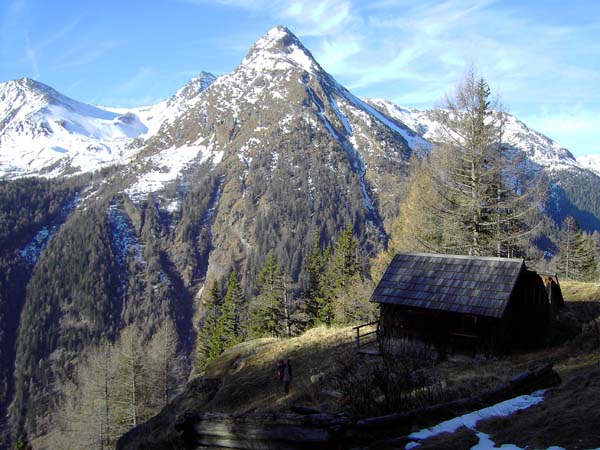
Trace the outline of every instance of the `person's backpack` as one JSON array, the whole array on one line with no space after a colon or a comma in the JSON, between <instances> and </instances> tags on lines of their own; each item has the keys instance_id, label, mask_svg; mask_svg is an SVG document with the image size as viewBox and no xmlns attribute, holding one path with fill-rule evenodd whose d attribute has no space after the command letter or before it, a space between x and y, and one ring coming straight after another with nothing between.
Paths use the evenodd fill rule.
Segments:
<instances>
[{"instance_id":1,"label":"person's backpack","mask_svg":"<svg viewBox=\"0 0 600 450\"><path fill-rule=\"evenodd\" d=\"M279 360L277 364L277 369L278 375L280 380L283 380L284 376L285 364L283 360Z\"/></svg>"}]
</instances>

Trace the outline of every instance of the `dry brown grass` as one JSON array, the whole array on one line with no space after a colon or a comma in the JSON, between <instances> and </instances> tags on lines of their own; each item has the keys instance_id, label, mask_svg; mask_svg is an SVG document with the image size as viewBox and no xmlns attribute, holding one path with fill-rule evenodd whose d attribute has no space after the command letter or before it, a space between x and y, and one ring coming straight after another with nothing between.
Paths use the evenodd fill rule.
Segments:
<instances>
[{"instance_id":1,"label":"dry brown grass","mask_svg":"<svg viewBox=\"0 0 600 450\"><path fill-rule=\"evenodd\" d=\"M344 356L354 345L352 328L317 327L300 336L289 339L263 339L247 342L231 348L209 366L206 371L206 377L222 379L222 386L213 401L208 404L208 410L239 413L254 410L276 410L285 409L292 405L300 405L329 410L336 407L339 400L337 394L328 390L327 382L334 367L336 358ZM292 362L293 374L289 395L284 394L282 383L277 376L276 367L277 360L290 358Z\"/></svg>"},{"instance_id":2,"label":"dry brown grass","mask_svg":"<svg viewBox=\"0 0 600 450\"><path fill-rule=\"evenodd\" d=\"M318 327L300 336L289 339L261 339L243 343L228 350L208 367L205 375L210 378L219 378L222 383L217 395L205 408L210 411L239 413L257 410L284 410L292 406L306 406L325 411L338 411L348 406L335 384L335 371L339 369L341 360L351 364L351 359L364 358L365 364L381 364L381 359L377 357L356 355L353 331L351 327L340 328ZM466 356L451 357L436 367L443 384L443 390L440 401L444 401L467 397L490 390L525 370L551 362L563 371L583 362L569 358L574 349L562 346L499 358L494 357L474 359ZM276 360L291 358L294 374L289 394L284 394L282 384L276 374Z\"/></svg>"},{"instance_id":3,"label":"dry brown grass","mask_svg":"<svg viewBox=\"0 0 600 450\"><path fill-rule=\"evenodd\" d=\"M600 301L600 285L593 283L570 281L562 281L560 284L564 299L568 302L581 301Z\"/></svg>"},{"instance_id":4,"label":"dry brown grass","mask_svg":"<svg viewBox=\"0 0 600 450\"><path fill-rule=\"evenodd\" d=\"M381 364L381 358L356 354L352 327L339 328L327 327L318 327L292 339L262 339L246 342L231 348L206 368L206 377L221 379L222 383L216 396L205 408L210 411L240 413L256 410L267 411L285 410L292 406L305 406L325 411L353 410L335 382L338 369L348 365L362 367ZM443 389L440 395L442 401L466 397L492 389L531 366L531 360L519 358L475 358L456 356L437 366ZM276 360L291 358L294 374L289 394L284 394L282 384L276 374ZM358 365L352 362L361 359ZM398 405L398 410L402 410L402 405Z\"/></svg>"}]
</instances>

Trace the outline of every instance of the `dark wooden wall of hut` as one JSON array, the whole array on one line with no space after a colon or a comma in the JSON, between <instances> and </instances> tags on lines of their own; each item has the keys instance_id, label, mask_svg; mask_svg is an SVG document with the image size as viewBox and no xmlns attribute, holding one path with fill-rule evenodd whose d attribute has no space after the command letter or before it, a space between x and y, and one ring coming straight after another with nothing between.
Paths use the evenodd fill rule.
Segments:
<instances>
[{"instance_id":1,"label":"dark wooden wall of hut","mask_svg":"<svg viewBox=\"0 0 600 450\"><path fill-rule=\"evenodd\" d=\"M484 352L492 349L499 319L441 311L416 308L408 308L391 304L381 304L380 331L385 339L415 339L433 345L442 353L465 352L465 353Z\"/></svg>"},{"instance_id":2,"label":"dark wooden wall of hut","mask_svg":"<svg viewBox=\"0 0 600 450\"><path fill-rule=\"evenodd\" d=\"M538 347L546 344L549 336L551 309L547 290L542 279L537 273L526 270L520 276L507 306L503 320L506 325L506 349L526 349Z\"/></svg>"},{"instance_id":3,"label":"dark wooden wall of hut","mask_svg":"<svg viewBox=\"0 0 600 450\"><path fill-rule=\"evenodd\" d=\"M514 349L526 349L541 346L548 342L552 312L546 287L541 277L534 272L524 270L519 276L503 317L496 318L422 308L410 308L405 306L392 304L380 304L380 330L384 339L415 339L433 345L442 353L459 351L465 353L483 352L504 353Z\"/></svg>"}]
</instances>

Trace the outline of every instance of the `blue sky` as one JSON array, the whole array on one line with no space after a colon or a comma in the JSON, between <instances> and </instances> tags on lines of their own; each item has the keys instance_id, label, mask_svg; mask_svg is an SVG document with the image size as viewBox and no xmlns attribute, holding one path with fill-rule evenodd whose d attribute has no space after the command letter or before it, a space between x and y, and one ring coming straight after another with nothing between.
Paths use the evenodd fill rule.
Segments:
<instances>
[{"instance_id":1,"label":"blue sky","mask_svg":"<svg viewBox=\"0 0 600 450\"><path fill-rule=\"evenodd\" d=\"M27 76L50 85L64 94L85 102L114 106L137 106L153 103L169 96L202 69L218 75L232 71L240 62L254 41L278 24L290 27L326 70L358 96L387 98L402 105L429 109L452 87L470 64L486 77L508 111L577 154L600 153L600 2L589 0L494 1L490 0L449 0L445 1L363 0L165 0L89 1L5 0L0 3L0 82Z\"/></svg>"}]
</instances>

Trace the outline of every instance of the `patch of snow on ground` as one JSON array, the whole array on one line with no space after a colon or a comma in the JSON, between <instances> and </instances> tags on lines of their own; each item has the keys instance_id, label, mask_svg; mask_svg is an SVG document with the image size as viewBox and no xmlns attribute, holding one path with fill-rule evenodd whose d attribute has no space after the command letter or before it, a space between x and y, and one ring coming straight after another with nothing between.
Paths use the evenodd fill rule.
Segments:
<instances>
[{"instance_id":1,"label":"patch of snow on ground","mask_svg":"<svg viewBox=\"0 0 600 450\"><path fill-rule=\"evenodd\" d=\"M114 203L108 208L107 212L113 235L113 247L115 251L115 255L119 266L124 267L130 248L133 248L136 262L143 263L143 252L137 235L129 217L120 209L118 204Z\"/></svg>"},{"instance_id":2,"label":"patch of snow on ground","mask_svg":"<svg viewBox=\"0 0 600 450\"><path fill-rule=\"evenodd\" d=\"M179 199L175 199L171 201L165 208L166 211L172 214L179 210L181 205L181 201Z\"/></svg>"},{"instance_id":3,"label":"patch of snow on ground","mask_svg":"<svg viewBox=\"0 0 600 450\"><path fill-rule=\"evenodd\" d=\"M25 263L32 267L36 264L41 254L60 227L74 210L82 199L78 193L72 201L66 204L58 214L56 222L50 226L45 226L40 229L29 243L19 253Z\"/></svg>"},{"instance_id":4,"label":"patch of snow on ground","mask_svg":"<svg viewBox=\"0 0 600 450\"><path fill-rule=\"evenodd\" d=\"M330 98L330 103L336 113L336 114L343 124L347 134L352 134L353 132L353 128L350 122L345 114L341 111L337 102L334 98Z\"/></svg>"},{"instance_id":5,"label":"patch of snow on ground","mask_svg":"<svg viewBox=\"0 0 600 450\"><path fill-rule=\"evenodd\" d=\"M289 126L294 118L294 114L288 113L280 122L281 131L284 133L291 133L291 128L290 130Z\"/></svg>"},{"instance_id":6,"label":"patch of snow on ground","mask_svg":"<svg viewBox=\"0 0 600 450\"><path fill-rule=\"evenodd\" d=\"M213 164L218 164L222 159L223 155L223 151L215 151L204 145L196 145L181 146L179 148L171 147L158 153L149 158L149 163L155 168L139 177L136 183L125 191L131 198L137 198L150 192L155 192L160 190L164 187L166 183L173 181L179 176L184 169L192 163L196 163L200 164L212 158Z\"/></svg>"},{"instance_id":7,"label":"patch of snow on ground","mask_svg":"<svg viewBox=\"0 0 600 450\"><path fill-rule=\"evenodd\" d=\"M528 395L522 395L470 413L457 417L441 423L433 427L412 433L407 437L417 440L424 440L443 433L454 433L461 427L466 427L475 432L481 441L472 449L481 450L496 448L488 435L477 431L476 426L479 421L495 417L506 417L518 411L523 410L540 403L544 400L544 394L545 390L540 390ZM418 447L420 444L414 441L407 444L405 448L408 450ZM502 446L501 449L522 450L517 446Z\"/></svg>"},{"instance_id":8,"label":"patch of snow on ground","mask_svg":"<svg viewBox=\"0 0 600 450\"><path fill-rule=\"evenodd\" d=\"M23 249L19 252L22 259L31 266L35 265L41 253L47 244L51 235L50 231L48 227L44 227L38 231L30 243Z\"/></svg>"},{"instance_id":9,"label":"patch of snow on ground","mask_svg":"<svg viewBox=\"0 0 600 450\"><path fill-rule=\"evenodd\" d=\"M312 72L315 67L313 60L307 55L305 51L301 49L296 46L293 46L293 50L288 56L288 58L298 64L300 67L308 72Z\"/></svg>"},{"instance_id":10,"label":"patch of snow on ground","mask_svg":"<svg viewBox=\"0 0 600 450\"><path fill-rule=\"evenodd\" d=\"M279 160L279 154L277 151L273 151L271 157L270 171L272 172L276 167Z\"/></svg>"}]
</instances>

